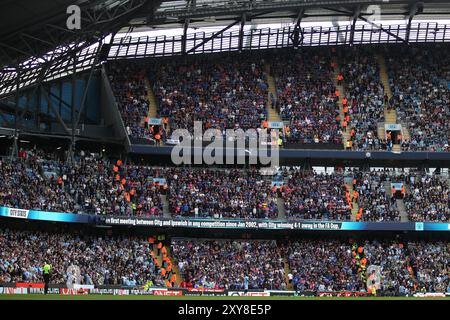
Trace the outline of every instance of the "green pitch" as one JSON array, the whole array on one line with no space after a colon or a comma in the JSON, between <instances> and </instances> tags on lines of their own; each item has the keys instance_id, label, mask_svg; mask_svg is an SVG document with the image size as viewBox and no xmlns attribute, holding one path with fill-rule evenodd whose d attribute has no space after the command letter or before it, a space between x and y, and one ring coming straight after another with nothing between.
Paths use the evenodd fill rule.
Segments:
<instances>
[{"instance_id":1,"label":"green pitch","mask_svg":"<svg viewBox=\"0 0 450 320\"><path fill-rule=\"evenodd\" d=\"M279 296L267 297L247 297L213 296L164 296L142 295L60 295L46 295L40 294L10 295L4 294L0 296L0 300L450 300L450 297L430 297L426 298L410 297L283 297Z\"/></svg>"}]
</instances>

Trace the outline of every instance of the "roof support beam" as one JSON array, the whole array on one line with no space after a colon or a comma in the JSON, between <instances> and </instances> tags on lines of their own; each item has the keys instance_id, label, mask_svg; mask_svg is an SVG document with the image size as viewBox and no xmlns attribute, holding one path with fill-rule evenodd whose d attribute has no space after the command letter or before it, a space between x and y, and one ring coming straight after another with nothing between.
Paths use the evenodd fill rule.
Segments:
<instances>
[{"instance_id":1,"label":"roof support beam","mask_svg":"<svg viewBox=\"0 0 450 320\"><path fill-rule=\"evenodd\" d=\"M242 52L243 47L244 29L245 24L247 15L244 13L241 17L241 21L240 25L239 36L238 51L241 52Z\"/></svg>"},{"instance_id":2,"label":"roof support beam","mask_svg":"<svg viewBox=\"0 0 450 320\"><path fill-rule=\"evenodd\" d=\"M296 24L293 31L289 37L290 39L293 43L295 49L298 49L299 45L303 42L303 33L301 28L300 25L305 13L305 8L301 8L299 12L296 20Z\"/></svg>"},{"instance_id":3,"label":"roof support beam","mask_svg":"<svg viewBox=\"0 0 450 320\"><path fill-rule=\"evenodd\" d=\"M190 20L189 18L185 20L183 28L182 45L182 53L185 54L186 54L187 38L187 32L189 25Z\"/></svg>"},{"instance_id":4,"label":"roof support beam","mask_svg":"<svg viewBox=\"0 0 450 320\"><path fill-rule=\"evenodd\" d=\"M356 23L358 19L359 15L360 17L361 8L362 7L358 6L354 8L353 19L351 28L349 44L352 45L353 45L354 40L354 36Z\"/></svg>"},{"instance_id":5,"label":"roof support beam","mask_svg":"<svg viewBox=\"0 0 450 320\"><path fill-rule=\"evenodd\" d=\"M388 30L384 28L383 28L381 24L379 25L365 18L364 17L362 13L361 12L357 18L368 23L371 25L376 27L382 31L399 40L403 42L407 42L402 38L393 33ZM334 12L343 13L348 15L349 16L354 16L354 13L348 11L336 9L328 7L326 7L326 9Z\"/></svg>"},{"instance_id":6,"label":"roof support beam","mask_svg":"<svg viewBox=\"0 0 450 320\"><path fill-rule=\"evenodd\" d=\"M398 40L403 41L401 42L406 42L406 40L400 37L395 34L384 28L380 25L378 25L375 23L365 18L361 15L360 14L359 18L364 21L372 25L373 26L377 27L382 31L397 39Z\"/></svg>"},{"instance_id":7,"label":"roof support beam","mask_svg":"<svg viewBox=\"0 0 450 320\"><path fill-rule=\"evenodd\" d=\"M53 104L52 99L51 99L47 90L41 83L40 85L41 91L44 95L46 99L48 102L49 106L53 112L55 114L58 121L63 127L65 131L69 134L70 134L70 131L65 123L61 117L59 112L56 109Z\"/></svg>"},{"instance_id":8,"label":"roof support beam","mask_svg":"<svg viewBox=\"0 0 450 320\"><path fill-rule=\"evenodd\" d=\"M87 95L91 81L95 68L99 61L100 57L100 49L96 54L94 58L94 62L92 67L90 70L89 76L85 86L79 112L75 123L75 127L78 127L79 121L80 123L81 116L84 110L86 103Z\"/></svg>"},{"instance_id":9,"label":"roof support beam","mask_svg":"<svg viewBox=\"0 0 450 320\"><path fill-rule=\"evenodd\" d=\"M412 21L414 17L417 13L419 13L423 12L423 4L421 1L420 3L416 3L411 6L408 17L408 22L406 30L406 35L405 40L408 44L409 43L410 33Z\"/></svg>"},{"instance_id":10,"label":"roof support beam","mask_svg":"<svg viewBox=\"0 0 450 320\"><path fill-rule=\"evenodd\" d=\"M203 40L203 41L187 51L186 54L193 52L197 49L211 40L218 37L219 36L232 27L240 22L239 20L238 20L234 22L225 27L219 31L215 33L209 37Z\"/></svg>"}]
</instances>

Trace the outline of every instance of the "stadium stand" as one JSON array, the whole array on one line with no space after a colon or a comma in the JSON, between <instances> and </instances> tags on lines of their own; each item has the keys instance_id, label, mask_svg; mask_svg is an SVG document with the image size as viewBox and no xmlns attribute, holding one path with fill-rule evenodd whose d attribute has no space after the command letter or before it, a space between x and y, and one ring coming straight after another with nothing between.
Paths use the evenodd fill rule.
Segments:
<instances>
[{"instance_id":1,"label":"stadium stand","mask_svg":"<svg viewBox=\"0 0 450 320\"><path fill-rule=\"evenodd\" d=\"M277 90L276 101L276 107L279 111L282 119L287 122L283 133L284 143L290 145L297 144L329 144L340 145L342 141L342 133L338 117L339 113L336 103L335 89L332 78L333 76L330 52L325 50L318 50L307 54L303 52L298 53L284 52L274 55L271 68L274 72L275 81Z\"/></svg>"},{"instance_id":2,"label":"stadium stand","mask_svg":"<svg viewBox=\"0 0 450 320\"><path fill-rule=\"evenodd\" d=\"M288 181L283 187L283 196L286 209L286 213L288 217L303 219L350 220L351 216L351 211L350 204L346 198L346 193L343 175L338 173L328 174L318 174L312 171L293 170L290 174Z\"/></svg>"},{"instance_id":3,"label":"stadium stand","mask_svg":"<svg viewBox=\"0 0 450 320\"><path fill-rule=\"evenodd\" d=\"M59 284L65 284L70 280L68 272L70 266L75 265L80 268L81 284L96 285L115 285L134 286L143 285L149 281L155 286L166 286L166 281L169 275L161 275L161 265L157 266L153 259L149 258L153 253L153 247L146 238L128 237L124 236L116 237L34 231L21 231L1 228L0 233L0 243L3 249L0 253L0 282L39 282L42 276L42 266L46 263L53 265L52 283Z\"/></svg>"},{"instance_id":4,"label":"stadium stand","mask_svg":"<svg viewBox=\"0 0 450 320\"><path fill-rule=\"evenodd\" d=\"M187 287L222 288L238 290L244 290L244 277L248 276L248 289L267 289L282 290L286 288L283 259L275 241L245 241L213 240L173 240L172 245L174 257L179 263L179 269Z\"/></svg>"},{"instance_id":5,"label":"stadium stand","mask_svg":"<svg viewBox=\"0 0 450 320\"><path fill-rule=\"evenodd\" d=\"M15 4L0 5L3 16L18 20L0 27L0 282L0 294L34 294L51 283L52 294L200 295L323 296L450 296L450 75L448 2L379 1L380 22L368 19L369 8L352 0L333 1L325 7L313 1L227 1L134 1L86 0L76 2L83 10L83 28L69 30L61 1L28 2L23 19L16 8L25 8L24 0L14 0ZM213 154L227 163L176 163L174 155L185 139L171 136L178 128L193 133L195 122L225 137L227 129L255 129L247 141L274 128L281 134L270 150L277 163L265 164L250 146L230 145ZM182 149L183 159L205 156L207 139ZM246 163L228 163L239 158ZM407 17L409 22L394 22ZM27 12L40 17L31 19Z\"/></svg>"},{"instance_id":6,"label":"stadium stand","mask_svg":"<svg viewBox=\"0 0 450 320\"><path fill-rule=\"evenodd\" d=\"M395 50L389 50L385 56L389 56L388 64L391 87L393 94L390 104L396 109L402 123L408 129L410 138L402 143L402 149L406 151L449 151L449 141L450 135L448 123L450 112L448 105L449 97L448 81L450 72L449 65L449 57L442 50L429 49L421 46L417 48L400 47Z\"/></svg>"}]
</instances>

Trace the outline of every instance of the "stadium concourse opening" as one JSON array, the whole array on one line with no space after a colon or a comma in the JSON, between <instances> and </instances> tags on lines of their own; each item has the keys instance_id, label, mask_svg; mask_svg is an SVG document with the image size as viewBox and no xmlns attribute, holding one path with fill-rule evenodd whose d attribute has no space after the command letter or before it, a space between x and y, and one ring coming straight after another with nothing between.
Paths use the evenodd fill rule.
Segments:
<instances>
[{"instance_id":1,"label":"stadium concourse opening","mask_svg":"<svg viewBox=\"0 0 450 320\"><path fill-rule=\"evenodd\" d=\"M450 297L450 44L450 4L439 1L258 1L120 1L45 1L39 6L7 1L0 8L0 83L0 298L76 297L152 298L216 296L231 297L290 297L294 299L336 296L358 299L384 297ZM174 152L186 139L192 142L183 152L183 160L210 153L216 161L175 162ZM270 148L271 166L252 159L258 152ZM242 141L226 133L231 132L246 132ZM79 19L79 28L68 28ZM203 131L195 136L198 123Z\"/></svg>"}]
</instances>

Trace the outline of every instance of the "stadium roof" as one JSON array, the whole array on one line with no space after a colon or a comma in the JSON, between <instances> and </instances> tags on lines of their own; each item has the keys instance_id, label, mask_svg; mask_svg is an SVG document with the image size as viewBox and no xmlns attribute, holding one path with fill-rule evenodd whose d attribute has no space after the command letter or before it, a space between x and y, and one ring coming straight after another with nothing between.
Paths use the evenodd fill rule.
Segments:
<instances>
[{"instance_id":1,"label":"stadium roof","mask_svg":"<svg viewBox=\"0 0 450 320\"><path fill-rule=\"evenodd\" d=\"M416 14L422 19L441 19L450 17L450 2L442 0L415 1L407 0L380 0L376 1L360 0L325 1L321 0L178 0L172 1L164 1L152 12L142 12L129 22L131 26L162 26L167 27L171 25L184 24L188 18L190 24L196 23L212 25L241 19L242 15L257 16L259 21L268 23L282 19L296 19L301 12L303 22L314 21L325 21L333 18L348 19L348 12L353 12L360 10L366 15L371 15L375 9L369 5L378 5L380 9L381 19L394 20L408 19L411 9L418 4L421 9Z\"/></svg>"},{"instance_id":2,"label":"stadium roof","mask_svg":"<svg viewBox=\"0 0 450 320\"><path fill-rule=\"evenodd\" d=\"M377 1L357 0L324 1L320 0L174 0L43 0L36 1L20 0L5 0L0 3L0 66L24 61L34 56L41 55L62 45L77 41L96 42L99 37L121 30L123 32L132 28L166 28L183 26L187 23L192 26L210 26L224 24L237 20L241 20L243 15L247 15L246 19L256 19L261 23L267 23L283 21L295 21L301 15L302 22L315 21L326 21L331 19L348 20L357 10L366 17L376 13L374 7L368 7L375 4L379 6L380 19L395 20L408 19L413 7L419 4L419 8L414 14L417 19L439 19L450 18L450 2L442 0L415 1L407 0L381 0ZM82 13L82 28L78 31L68 30L66 26L68 15L66 11L68 6L74 4L79 5Z\"/></svg>"},{"instance_id":3,"label":"stadium roof","mask_svg":"<svg viewBox=\"0 0 450 320\"><path fill-rule=\"evenodd\" d=\"M206 42L227 30L237 29L240 38L245 37L249 25L277 23L293 26L291 30L298 30L300 24L316 21L354 21L351 33L355 32L356 21L379 20L403 20L405 26L401 34L409 34L412 19L431 20L450 19L450 2L442 0L415 1L407 0L381 0L377 1L355 0L326 1L320 0L126 0L3 0L0 5L0 98L19 88L23 88L38 82L59 77L90 68L97 63L101 52L102 58L121 55L111 53L110 48L101 46L109 39L116 44L120 42L116 47L119 54L123 37L128 37L139 31L182 29L180 39L173 39L181 48L178 52L182 54L192 49L186 41L191 30L201 31L205 28L215 27L220 30L203 37ZM81 10L81 30L69 30L66 25L68 17L67 6L77 4ZM159 41L157 38L154 45L156 53Z\"/></svg>"}]
</instances>

